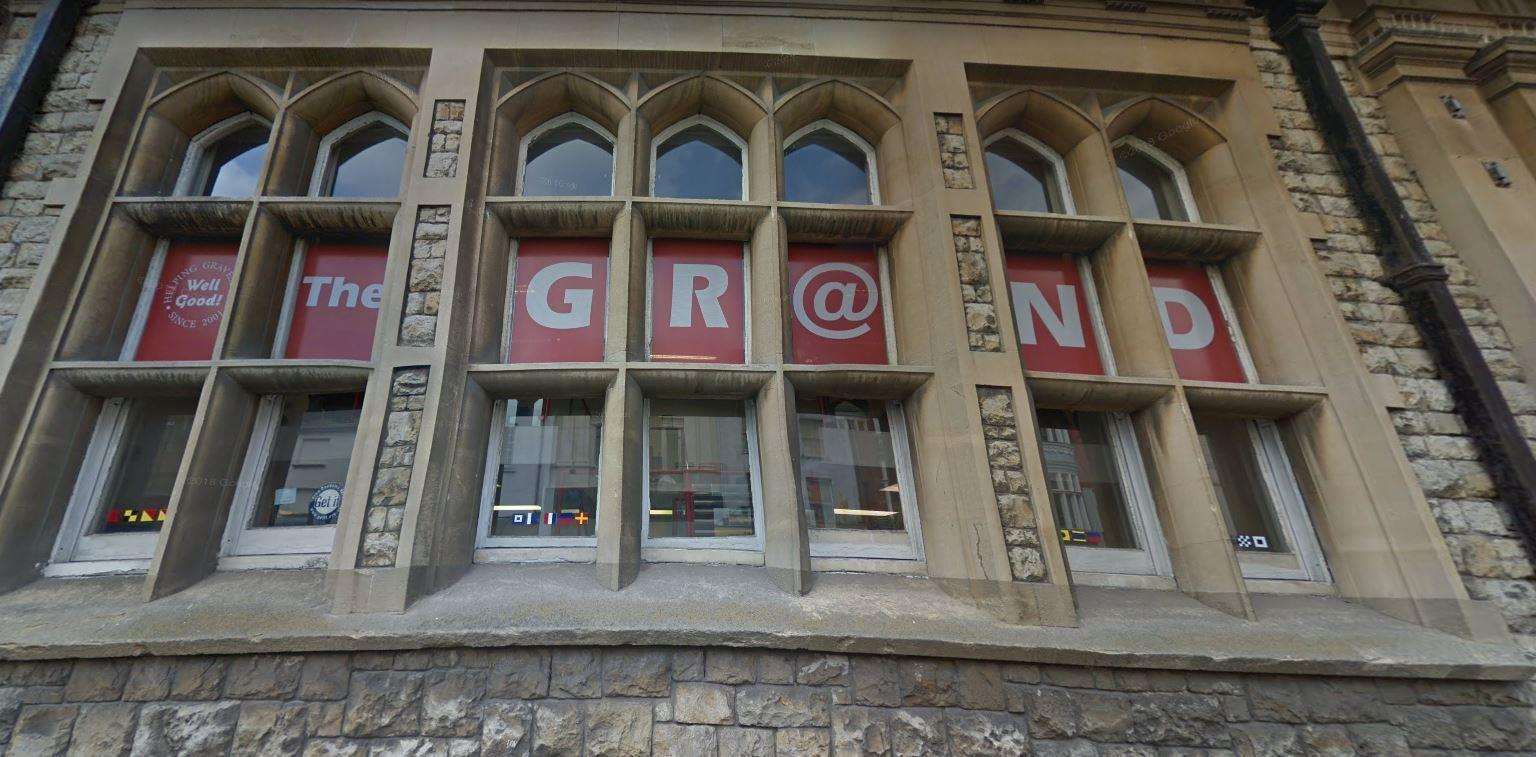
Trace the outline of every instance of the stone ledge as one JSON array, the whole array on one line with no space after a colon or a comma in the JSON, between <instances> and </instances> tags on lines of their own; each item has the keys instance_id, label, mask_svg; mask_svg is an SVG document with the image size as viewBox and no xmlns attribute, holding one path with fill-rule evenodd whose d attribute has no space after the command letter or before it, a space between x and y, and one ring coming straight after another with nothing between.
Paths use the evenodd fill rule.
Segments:
<instances>
[{"instance_id":1,"label":"stone ledge","mask_svg":"<svg viewBox=\"0 0 1536 757\"><path fill-rule=\"evenodd\" d=\"M712 645L859 653L937 656L1057 664L1210 671L1507 680L1529 678L1536 669L1513 645L1472 642L1415 626L1333 598L1255 595L1256 622L1237 620L1174 592L1079 588L1080 628L1010 625L946 594L931 580L875 574L818 574L811 594L797 598L776 589L762 568L647 564L630 587L615 593L600 588L591 565L476 565L457 583L397 614L327 615L326 575L318 571L259 571L217 574L182 593L140 604L142 577L44 579L0 597L0 659L19 659L527 645Z\"/></svg>"}]
</instances>

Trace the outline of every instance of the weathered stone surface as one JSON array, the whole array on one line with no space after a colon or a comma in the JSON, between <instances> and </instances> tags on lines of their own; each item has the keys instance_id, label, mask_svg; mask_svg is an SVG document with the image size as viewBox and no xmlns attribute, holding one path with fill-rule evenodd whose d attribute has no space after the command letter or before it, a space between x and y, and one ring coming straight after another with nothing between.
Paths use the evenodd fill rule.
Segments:
<instances>
[{"instance_id":1,"label":"weathered stone surface","mask_svg":"<svg viewBox=\"0 0 1536 757\"><path fill-rule=\"evenodd\" d=\"M719 752L722 757L729 755L737 757L774 757L775 749L775 732L770 729L727 727L719 729L717 735Z\"/></svg>"},{"instance_id":2,"label":"weathered stone surface","mask_svg":"<svg viewBox=\"0 0 1536 757\"><path fill-rule=\"evenodd\" d=\"M978 755L1021 754L1029 749L1029 730L1024 720L1017 715L962 711L950 711L946 715L950 745L954 755Z\"/></svg>"},{"instance_id":3,"label":"weathered stone surface","mask_svg":"<svg viewBox=\"0 0 1536 757\"><path fill-rule=\"evenodd\" d=\"M289 755L299 753L305 741L308 718L308 705L298 702L283 703L251 701L241 704L231 755Z\"/></svg>"},{"instance_id":4,"label":"weathered stone surface","mask_svg":"<svg viewBox=\"0 0 1536 757\"><path fill-rule=\"evenodd\" d=\"M590 698L599 696L601 692L601 677L600 658L596 650L568 650L558 649L551 653L549 692L551 697L574 698Z\"/></svg>"},{"instance_id":5,"label":"weathered stone surface","mask_svg":"<svg viewBox=\"0 0 1536 757\"><path fill-rule=\"evenodd\" d=\"M579 754L583 733L583 716L582 703L567 701L541 701L534 708L532 754L536 757Z\"/></svg>"},{"instance_id":6,"label":"weathered stone surface","mask_svg":"<svg viewBox=\"0 0 1536 757\"><path fill-rule=\"evenodd\" d=\"M728 724L732 722L732 690L728 686L705 683L680 683L675 686L673 717L679 723L712 724Z\"/></svg>"},{"instance_id":7,"label":"weathered stone surface","mask_svg":"<svg viewBox=\"0 0 1536 757\"><path fill-rule=\"evenodd\" d=\"M138 715L138 706L132 703L99 703L82 705L74 724L70 742L69 753L102 757L121 757L128 754L131 748Z\"/></svg>"},{"instance_id":8,"label":"weathered stone surface","mask_svg":"<svg viewBox=\"0 0 1536 757\"><path fill-rule=\"evenodd\" d=\"M803 687L772 685L754 685L742 687L738 690L736 702L737 718L739 724L774 727L827 727L830 723L830 695L825 690Z\"/></svg>"},{"instance_id":9,"label":"weathered stone surface","mask_svg":"<svg viewBox=\"0 0 1536 757\"><path fill-rule=\"evenodd\" d=\"M840 706L833 709L832 718L832 747L837 755L884 755L890 750L891 744L888 719L890 714L889 710L859 707Z\"/></svg>"},{"instance_id":10,"label":"weathered stone surface","mask_svg":"<svg viewBox=\"0 0 1536 757\"><path fill-rule=\"evenodd\" d=\"M421 727L421 709L423 678L421 673L371 671L354 673L343 722L343 731L347 736L376 737L419 734Z\"/></svg>"},{"instance_id":11,"label":"weathered stone surface","mask_svg":"<svg viewBox=\"0 0 1536 757\"><path fill-rule=\"evenodd\" d=\"M813 654L815 655L800 655L796 679L798 683L809 685L841 685L848 682L850 666L848 657L843 655L831 655Z\"/></svg>"},{"instance_id":12,"label":"weathered stone surface","mask_svg":"<svg viewBox=\"0 0 1536 757\"><path fill-rule=\"evenodd\" d=\"M653 718L653 704L643 700L609 700L592 702L587 708L585 753L591 755L612 755L618 757L641 757L650 754Z\"/></svg>"},{"instance_id":13,"label":"weathered stone surface","mask_svg":"<svg viewBox=\"0 0 1536 757\"><path fill-rule=\"evenodd\" d=\"M550 652L542 649L514 649L497 651L489 670L488 685L488 697L509 699L542 697L549 693L550 683ZM554 693L553 696L573 696L572 692L563 689Z\"/></svg>"},{"instance_id":14,"label":"weathered stone surface","mask_svg":"<svg viewBox=\"0 0 1536 757\"><path fill-rule=\"evenodd\" d=\"M240 699L282 699L291 696L298 686L305 659L296 655L256 655L235 658L230 664L226 686L225 697Z\"/></svg>"},{"instance_id":15,"label":"weathered stone surface","mask_svg":"<svg viewBox=\"0 0 1536 757\"><path fill-rule=\"evenodd\" d=\"M212 757L225 755L232 745L241 705L234 702L205 703L147 704L142 707L131 753L136 757L169 754Z\"/></svg>"},{"instance_id":16,"label":"weathered stone surface","mask_svg":"<svg viewBox=\"0 0 1536 757\"><path fill-rule=\"evenodd\" d=\"M775 753L780 757L825 757L831 753L830 733L824 729L800 728L785 728L776 731Z\"/></svg>"},{"instance_id":17,"label":"weathered stone surface","mask_svg":"<svg viewBox=\"0 0 1536 757\"><path fill-rule=\"evenodd\" d=\"M875 706L895 706L901 704L901 693L900 672L896 662L890 659L872 656L858 656L852 658L852 697L855 704Z\"/></svg>"},{"instance_id":18,"label":"weathered stone surface","mask_svg":"<svg viewBox=\"0 0 1536 757\"><path fill-rule=\"evenodd\" d=\"M531 732L533 713L532 704L520 701L498 701L486 701L481 706L482 719L481 746L483 755L528 755L532 745Z\"/></svg>"},{"instance_id":19,"label":"weathered stone surface","mask_svg":"<svg viewBox=\"0 0 1536 757\"><path fill-rule=\"evenodd\" d=\"M70 743L71 730L80 708L76 705L48 704L23 707L10 734L9 754L22 755L62 755Z\"/></svg>"},{"instance_id":20,"label":"weathered stone surface","mask_svg":"<svg viewBox=\"0 0 1536 757\"><path fill-rule=\"evenodd\" d=\"M901 666L902 704L914 706L949 706L956 703L955 684L955 665L952 661L942 660L919 659L910 661Z\"/></svg>"},{"instance_id":21,"label":"weathered stone surface","mask_svg":"<svg viewBox=\"0 0 1536 757\"><path fill-rule=\"evenodd\" d=\"M302 699L313 701L341 700L346 698L349 690L351 669L346 655L334 654L305 655L297 696Z\"/></svg>"},{"instance_id":22,"label":"weathered stone surface","mask_svg":"<svg viewBox=\"0 0 1536 757\"><path fill-rule=\"evenodd\" d=\"M683 725L668 723L657 723L653 730L653 756L658 757L711 757L716 754L717 741L715 727L702 725Z\"/></svg>"},{"instance_id":23,"label":"weathered stone surface","mask_svg":"<svg viewBox=\"0 0 1536 757\"><path fill-rule=\"evenodd\" d=\"M751 683L756 681L756 658L751 652L732 649L712 649L705 652L705 679L716 683L729 684Z\"/></svg>"},{"instance_id":24,"label":"weathered stone surface","mask_svg":"<svg viewBox=\"0 0 1536 757\"><path fill-rule=\"evenodd\" d=\"M649 697L666 696L670 691L670 659L665 652L653 650L616 649L605 652L602 659L603 679L603 692L610 696L626 696Z\"/></svg>"},{"instance_id":25,"label":"weathered stone surface","mask_svg":"<svg viewBox=\"0 0 1536 757\"><path fill-rule=\"evenodd\" d=\"M942 753L947 742L947 728L940 710L906 708L892 711L889 726L891 742L891 754L895 757L906 757Z\"/></svg>"},{"instance_id":26,"label":"weathered stone surface","mask_svg":"<svg viewBox=\"0 0 1536 757\"><path fill-rule=\"evenodd\" d=\"M427 736L450 737L468 737L480 733L480 724L478 703L487 690L487 674L485 670L458 670L434 671L427 673L422 699L422 733Z\"/></svg>"},{"instance_id":27,"label":"weathered stone surface","mask_svg":"<svg viewBox=\"0 0 1536 757\"><path fill-rule=\"evenodd\" d=\"M113 701L120 698L131 669L131 663L123 660L85 660L76 665L64 691L64 700L72 702L88 702Z\"/></svg>"}]
</instances>

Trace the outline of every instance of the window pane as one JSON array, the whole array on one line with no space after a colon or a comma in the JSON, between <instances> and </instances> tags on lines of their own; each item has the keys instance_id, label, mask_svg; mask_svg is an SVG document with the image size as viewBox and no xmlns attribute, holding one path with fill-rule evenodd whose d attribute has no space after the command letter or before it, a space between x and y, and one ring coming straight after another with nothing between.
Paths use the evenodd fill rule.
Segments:
<instances>
[{"instance_id":1,"label":"window pane","mask_svg":"<svg viewBox=\"0 0 1536 757\"><path fill-rule=\"evenodd\" d=\"M800 398L797 403L800 440L800 458L809 527L823 529L855 529L899 532L905 527L892 432L885 402L834 398Z\"/></svg>"},{"instance_id":2,"label":"window pane","mask_svg":"<svg viewBox=\"0 0 1536 757\"><path fill-rule=\"evenodd\" d=\"M742 402L719 400L656 400L651 403L649 423L649 534L650 538L752 536L755 532L744 408Z\"/></svg>"},{"instance_id":3,"label":"window pane","mask_svg":"<svg viewBox=\"0 0 1536 757\"><path fill-rule=\"evenodd\" d=\"M301 395L284 398L269 465L261 481L252 527L331 525L337 521L363 397L360 392L324 395Z\"/></svg>"},{"instance_id":4,"label":"window pane","mask_svg":"<svg viewBox=\"0 0 1536 757\"><path fill-rule=\"evenodd\" d=\"M1134 549L1138 543L1129 515L1127 495L1119 476L1111 440L1109 419L1101 413L1042 410L1038 413L1041 449L1053 510L1062 541L1073 545Z\"/></svg>"},{"instance_id":5,"label":"window pane","mask_svg":"<svg viewBox=\"0 0 1536 757\"><path fill-rule=\"evenodd\" d=\"M396 130L382 123L365 128L348 137L334 148L331 185L327 195L337 197L393 197L398 195L406 148L406 139Z\"/></svg>"},{"instance_id":6,"label":"window pane","mask_svg":"<svg viewBox=\"0 0 1536 757\"><path fill-rule=\"evenodd\" d=\"M1148 158L1128 148L1122 148L1115 153L1120 178L1133 219L1186 221L1188 217L1174 180L1167 170Z\"/></svg>"},{"instance_id":7,"label":"window pane","mask_svg":"<svg viewBox=\"0 0 1536 757\"><path fill-rule=\"evenodd\" d=\"M587 127L573 123L546 131L528 145L521 193L526 196L609 196L612 191L612 147L610 143Z\"/></svg>"},{"instance_id":8,"label":"window pane","mask_svg":"<svg viewBox=\"0 0 1536 757\"><path fill-rule=\"evenodd\" d=\"M249 197L255 194L257 182L267 147L268 128L253 125L226 136L202 154L206 165L203 182L194 194L219 197Z\"/></svg>"},{"instance_id":9,"label":"window pane","mask_svg":"<svg viewBox=\"0 0 1536 757\"><path fill-rule=\"evenodd\" d=\"M1062 212L1063 208L1052 181L1054 169L1051 164L1025 145L1015 139L1003 138L993 143L986 151L987 173L995 208L1007 211Z\"/></svg>"},{"instance_id":10,"label":"window pane","mask_svg":"<svg viewBox=\"0 0 1536 757\"><path fill-rule=\"evenodd\" d=\"M105 491L101 516L93 525L93 533L157 532L165 519L178 469L189 435L197 403L195 398L181 399L135 399L127 403L128 418L120 441L116 463Z\"/></svg>"},{"instance_id":11,"label":"window pane","mask_svg":"<svg viewBox=\"0 0 1536 757\"><path fill-rule=\"evenodd\" d=\"M803 137L786 150L784 157L784 199L789 201L834 204L868 205L872 203L869 181L869 166L865 152L846 139L828 129L820 129Z\"/></svg>"},{"instance_id":12,"label":"window pane","mask_svg":"<svg viewBox=\"0 0 1536 757\"><path fill-rule=\"evenodd\" d=\"M499 466L496 472L490 537L592 537L595 532L602 406L601 399L505 400L507 410L502 430Z\"/></svg>"},{"instance_id":13,"label":"window pane","mask_svg":"<svg viewBox=\"0 0 1536 757\"><path fill-rule=\"evenodd\" d=\"M1194 419L1208 470L1230 532L1239 551L1285 552L1289 550L1275 516L1274 503L1259 467L1258 451L1251 421L1195 413Z\"/></svg>"},{"instance_id":14,"label":"window pane","mask_svg":"<svg viewBox=\"0 0 1536 757\"><path fill-rule=\"evenodd\" d=\"M654 188L654 196L672 198L742 200L742 159L739 147L717 131L704 125L695 125L674 135L657 149Z\"/></svg>"}]
</instances>

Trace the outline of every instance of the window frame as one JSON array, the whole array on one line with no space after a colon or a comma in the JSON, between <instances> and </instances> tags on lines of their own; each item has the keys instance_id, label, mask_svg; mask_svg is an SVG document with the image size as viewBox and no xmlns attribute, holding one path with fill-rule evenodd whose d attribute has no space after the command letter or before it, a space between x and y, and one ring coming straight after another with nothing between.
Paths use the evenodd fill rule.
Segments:
<instances>
[{"instance_id":1,"label":"window frame","mask_svg":"<svg viewBox=\"0 0 1536 757\"><path fill-rule=\"evenodd\" d=\"M167 237L161 237L157 241L150 259L130 323L118 356L118 362L135 362L135 357L146 329L150 313L172 240ZM209 359L217 359L217 352Z\"/></svg>"},{"instance_id":2,"label":"window frame","mask_svg":"<svg viewBox=\"0 0 1536 757\"><path fill-rule=\"evenodd\" d=\"M89 442L67 506L65 515L43 573L47 577L144 572L150 567L163 527L153 532L106 534L87 534L91 519L103 506L108 485L121 463L122 447L135 397L119 396L104 401ZM183 460L188 451L183 449Z\"/></svg>"},{"instance_id":3,"label":"window frame","mask_svg":"<svg viewBox=\"0 0 1536 757\"><path fill-rule=\"evenodd\" d=\"M1114 151L1124 147L1134 151L1166 170L1172 178L1178 199L1183 206L1187 220L1181 221L1170 219L1132 219L1138 221L1145 221L1175 223L1204 223L1185 169L1181 162L1159 149L1133 135L1126 135L1115 141L1111 147L1111 158ZM1118 182L1119 162L1115 161ZM1125 190L1122 183L1120 187L1123 199Z\"/></svg>"},{"instance_id":4,"label":"window frame","mask_svg":"<svg viewBox=\"0 0 1536 757\"><path fill-rule=\"evenodd\" d=\"M825 129L847 140L853 145L865 153L870 197L870 208L882 205L879 189L878 164L876 153L873 147L859 135L830 118L822 118L813 121L797 130L784 139L779 154L780 170L783 175L783 160L799 140L817 131ZM787 200L781 196L781 200L787 202L804 202ZM823 203L805 203L818 205Z\"/></svg>"},{"instance_id":5,"label":"window frame","mask_svg":"<svg viewBox=\"0 0 1536 757\"><path fill-rule=\"evenodd\" d=\"M743 319L743 365L753 365L752 342L752 296L750 243L742 241ZM645 347L644 358L646 362L655 362L652 357L653 318L654 314L654 255L653 250L654 238L647 238L646 254L645 329ZM698 365L710 366L738 364L698 361ZM696 363L684 362L684 366ZM665 361L674 364L679 361ZM608 325L605 318L605 330Z\"/></svg>"},{"instance_id":6,"label":"window frame","mask_svg":"<svg viewBox=\"0 0 1536 757\"><path fill-rule=\"evenodd\" d=\"M268 134L267 149L269 154L272 144L272 125L269 120L251 111L244 111L207 127L189 142L171 195L177 197L220 197L213 195L194 194L191 189L208 181L213 166L208 164L209 148L215 146L225 137L253 124L265 127ZM250 198L262 196L262 183L269 155L263 156L263 169L257 177L256 186ZM241 200L248 198L226 198Z\"/></svg>"},{"instance_id":7,"label":"window frame","mask_svg":"<svg viewBox=\"0 0 1536 757\"><path fill-rule=\"evenodd\" d=\"M600 482L604 463L600 433L597 449L597 463L599 480L593 518L593 535L589 537L576 536L564 537L529 536L492 536L490 530L493 512L495 484L504 443L503 429L510 402L519 402L518 398L504 397L495 400L491 416L491 432L488 436L486 459L483 472L476 529L475 548L475 562L500 562L496 558L508 550L528 548L551 552L546 559L561 559L555 551L560 548L579 549L594 556L598 540L597 531L603 508L603 488ZM550 399L563 399L559 397L540 396L535 401L535 416L540 402ZM530 560L518 558L519 562Z\"/></svg>"},{"instance_id":8,"label":"window frame","mask_svg":"<svg viewBox=\"0 0 1536 757\"><path fill-rule=\"evenodd\" d=\"M890 544L828 538L841 533L883 534L862 529L818 529L806 524L808 551L810 558L881 559L911 561L922 564L925 560L910 442L904 403L899 400L886 400L897 482L900 489L905 538L904 544L893 538ZM794 473L803 505L809 501L806 478L801 469L802 461L798 456L794 461ZM797 410L795 418L797 434L799 414Z\"/></svg>"},{"instance_id":9,"label":"window frame","mask_svg":"<svg viewBox=\"0 0 1536 757\"><path fill-rule=\"evenodd\" d=\"M1051 173L1050 180L1061 200L1062 207L1061 211L1045 211L1057 215L1077 215L1076 205L1067 178L1065 162L1061 156L1044 143L1030 135L1015 127L1008 127L998 131L983 142L983 171L986 172L985 159L989 149L994 143L1006 139L1011 139L1018 142L1044 160L1050 165ZM998 209L995 195L992 190L989 172L987 178L988 193L995 211L1007 213L1028 211L1004 210Z\"/></svg>"},{"instance_id":10,"label":"window frame","mask_svg":"<svg viewBox=\"0 0 1536 757\"><path fill-rule=\"evenodd\" d=\"M252 567L306 567L319 554L328 557L334 546L338 524L313 526L253 527L249 522L260 504L257 500L261 481L271 463L284 401L291 395L269 394L261 398L221 546L219 568L226 569ZM351 479L352 460L349 456L347 481ZM361 427L354 432L354 448Z\"/></svg>"},{"instance_id":11,"label":"window frame","mask_svg":"<svg viewBox=\"0 0 1536 757\"><path fill-rule=\"evenodd\" d=\"M575 123L587 128L608 141L610 160L610 182L609 191L606 197L612 197L616 195L618 177L616 169L618 156L617 141L613 134L592 119L575 111L569 111L563 114L553 117L531 130L519 140L515 179L513 193L516 197L525 197L525 185L528 149L531 143L546 132L571 123ZM576 197L587 195L570 195Z\"/></svg>"},{"instance_id":12,"label":"window frame","mask_svg":"<svg viewBox=\"0 0 1536 757\"><path fill-rule=\"evenodd\" d=\"M651 140L647 196L656 199L675 200L685 202L735 202L747 200L749 191L749 160L747 143L731 130L716 120L701 113L685 118L670 126ZM663 197L656 196L657 163L659 148L669 139L687 129L700 124L723 136L738 148L741 161L741 173L740 192L738 197L725 199L702 199Z\"/></svg>"},{"instance_id":13,"label":"window frame","mask_svg":"<svg viewBox=\"0 0 1536 757\"><path fill-rule=\"evenodd\" d=\"M746 437L750 496L753 509L754 534L750 537L650 537L651 488L650 447L653 398L647 395L644 399L642 412L641 477L641 548L643 560L653 562L673 562L678 561L664 559L666 551L679 550L692 551L703 554L707 560L710 552L751 554L760 559L764 555L765 525L760 454L757 425L758 419L755 400L751 398L723 398L741 404L746 431ZM658 397L653 399L672 399L669 397Z\"/></svg>"},{"instance_id":14,"label":"window frame","mask_svg":"<svg viewBox=\"0 0 1536 757\"><path fill-rule=\"evenodd\" d=\"M340 167L335 161L335 152L338 145L352 135L369 127L381 124L397 131L400 137L406 141L407 159L402 161L400 181L395 195L376 198L383 200L399 198L403 193L410 166L409 157L411 130L397 119L383 112L374 110L354 118L332 130L320 142L308 189L308 196L334 198L335 171ZM338 198L348 200L375 199L359 197Z\"/></svg>"},{"instance_id":15,"label":"window frame","mask_svg":"<svg viewBox=\"0 0 1536 757\"><path fill-rule=\"evenodd\" d=\"M1136 437L1133 422L1127 412L1103 411L1115 475L1124 495L1130 523L1141 546L1135 549L1077 546L1062 542L1074 582L1088 585L1121 586L1127 576L1167 579L1172 589L1173 569L1165 535L1162 530L1144 459ZM1046 493L1049 506L1050 490L1047 484ZM1060 539L1059 529L1051 538Z\"/></svg>"}]
</instances>

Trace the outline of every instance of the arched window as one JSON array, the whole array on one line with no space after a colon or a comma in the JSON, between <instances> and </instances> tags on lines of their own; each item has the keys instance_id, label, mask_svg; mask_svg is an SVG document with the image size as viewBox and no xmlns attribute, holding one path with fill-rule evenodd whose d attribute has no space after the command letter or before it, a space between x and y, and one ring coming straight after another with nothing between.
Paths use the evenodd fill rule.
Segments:
<instances>
[{"instance_id":1,"label":"arched window","mask_svg":"<svg viewBox=\"0 0 1536 757\"><path fill-rule=\"evenodd\" d=\"M610 196L613 192L613 137L595 122L578 114L572 113L549 121L530 132L521 145L522 156L518 182L518 194L526 196Z\"/></svg>"},{"instance_id":2,"label":"arched window","mask_svg":"<svg viewBox=\"0 0 1536 757\"><path fill-rule=\"evenodd\" d=\"M325 137L321 144L311 189L311 195L338 197L394 197L399 194L401 178L403 173L408 130L397 120L380 112L369 112L338 127Z\"/></svg>"},{"instance_id":3,"label":"arched window","mask_svg":"<svg viewBox=\"0 0 1536 757\"><path fill-rule=\"evenodd\" d=\"M1146 220L1199 221L1198 212L1182 166L1170 156L1134 137L1126 137L1116 143L1114 152L1120 180L1133 218Z\"/></svg>"},{"instance_id":4,"label":"arched window","mask_svg":"<svg viewBox=\"0 0 1536 757\"><path fill-rule=\"evenodd\" d=\"M1059 157L1045 145L1016 129L1005 129L987 141L985 158L987 175L994 204L997 210L1060 213L1075 213L1065 179L1064 165Z\"/></svg>"},{"instance_id":5,"label":"arched window","mask_svg":"<svg viewBox=\"0 0 1536 757\"><path fill-rule=\"evenodd\" d=\"M707 117L695 116L679 122L661 133L653 142L651 196L671 198L737 200L744 199L746 192L745 145L737 136Z\"/></svg>"},{"instance_id":6,"label":"arched window","mask_svg":"<svg viewBox=\"0 0 1536 757\"><path fill-rule=\"evenodd\" d=\"M806 126L787 139L783 160L784 182L784 199L789 201L834 204L869 205L879 202L873 152L867 143L850 131L830 121L822 120Z\"/></svg>"},{"instance_id":7,"label":"arched window","mask_svg":"<svg viewBox=\"0 0 1536 757\"><path fill-rule=\"evenodd\" d=\"M249 197L255 194L267 148L271 124L253 113L243 113L220 122L208 128L191 141L174 194L184 196L235 197Z\"/></svg>"}]
</instances>

